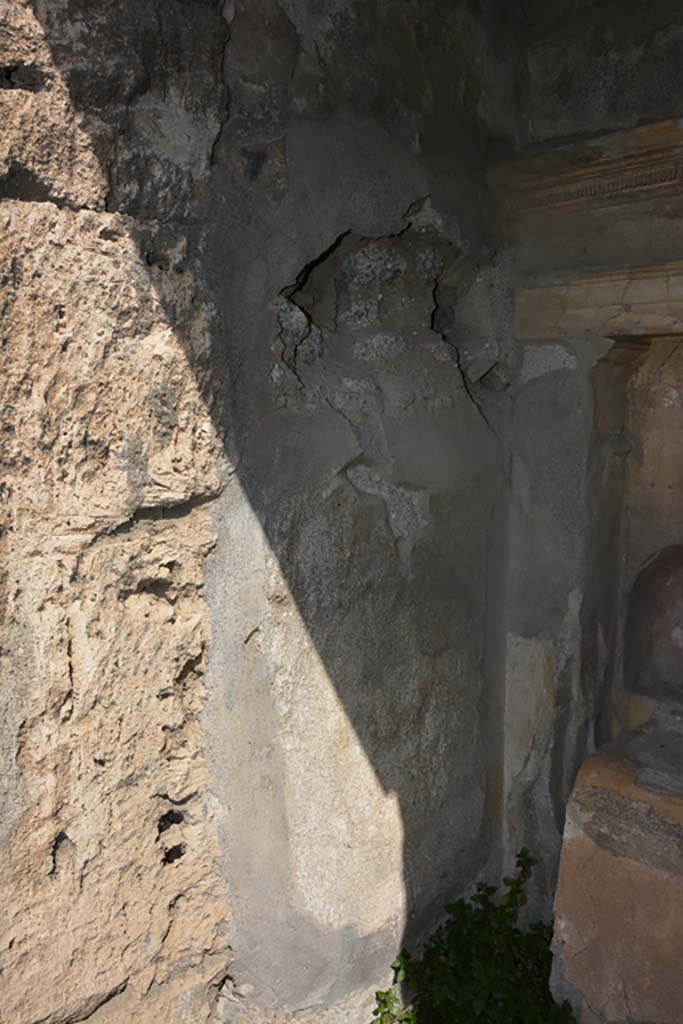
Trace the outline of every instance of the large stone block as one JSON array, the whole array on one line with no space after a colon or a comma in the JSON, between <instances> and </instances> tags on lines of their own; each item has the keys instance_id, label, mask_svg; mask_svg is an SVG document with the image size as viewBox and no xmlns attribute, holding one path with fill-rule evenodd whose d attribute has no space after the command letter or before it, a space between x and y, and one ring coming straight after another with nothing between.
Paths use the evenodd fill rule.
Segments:
<instances>
[{"instance_id":1,"label":"large stone block","mask_svg":"<svg viewBox=\"0 0 683 1024\"><path fill-rule=\"evenodd\" d=\"M555 908L553 989L557 997L570 999L581 1024L679 1024L683 1013L683 974L680 957L683 940L683 750L680 715L661 710L647 726L599 752L584 762L568 807Z\"/></svg>"}]
</instances>

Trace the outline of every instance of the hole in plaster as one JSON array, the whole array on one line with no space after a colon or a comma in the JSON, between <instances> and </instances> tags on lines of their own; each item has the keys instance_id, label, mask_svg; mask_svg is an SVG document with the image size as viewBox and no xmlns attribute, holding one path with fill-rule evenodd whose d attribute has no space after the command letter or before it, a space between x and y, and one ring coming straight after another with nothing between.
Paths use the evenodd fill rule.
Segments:
<instances>
[{"instance_id":1,"label":"hole in plaster","mask_svg":"<svg viewBox=\"0 0 683 1024\"><path fill-rule=\"evenodd\" d=\"M170 864L176 862L184 856L186 849L185 844L177 844L166 851L162 859L163 864Z\"/></svg>"},{"instance_id":2,"label":"hole in plaster","mask_svg":"<svg viewBox=\"0 0 683 1024\"><path fill-rule=\"evenodd\" d=\"M44 89L46 80L43 72L37 65L18 63L0 68L0 89L14 89L33 92L38 92Z\"/></svg>"},{"instance_id":3,"label":"hole in plaster","mask_svg":"<svg viewBox=\"0 0 683 1024\"><path fill-rule=\"evenodd\" d=\"M173 825L182 823L184 821L184 817L183 813L175 810L169 810L159 818L158 827L158 833L160 835L169 829Z\"/></svg>"},{"instance_id":4,"label":"hole in plaster","mask_svg":"<svg viewBox=\"0 0 683 1024\"><path fill-rule=\"evenodd\" d=\"M59 850L67 843L71 845L71 841L68 835L65 831L60 831L55 837L52 844L51 853L51 867L48 876L53 877L57 874L58 868L58 864Z\"/></svg>"}]
</instances>

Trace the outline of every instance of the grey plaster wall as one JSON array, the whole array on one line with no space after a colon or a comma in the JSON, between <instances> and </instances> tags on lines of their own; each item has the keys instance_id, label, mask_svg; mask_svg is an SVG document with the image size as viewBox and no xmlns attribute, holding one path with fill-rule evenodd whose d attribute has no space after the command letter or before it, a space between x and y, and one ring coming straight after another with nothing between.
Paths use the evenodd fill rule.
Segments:
<instances>
[{"instance_id":1,"label":"grey plaster wall","mask_svg":"<svg viewBox=\"0 0 683 1024\"><path fill-rule=\"evenodd\" d=\"M213 556L209 600L214 610L214 640L209 672L213 695L206 720L225 840L225 872L230 884L236 1019L335 1008L333 1020L360 1020L401 942L413 942L434 922L449 894L462 890L497 857L496 781L500 774L500 690L494 617L502 570L506 447L500 436L508 401L496 380L512 348L510 260L496 256L495 213L481 171L490 146L514 146L517 54L503 21L465 6L253 4L233 15L225 66L232 114L216 147L213 205L200 241L202 266L220 311L232 388L230 425L240 466L215 515L221 538Z\"/></svg>"}]
</instances>

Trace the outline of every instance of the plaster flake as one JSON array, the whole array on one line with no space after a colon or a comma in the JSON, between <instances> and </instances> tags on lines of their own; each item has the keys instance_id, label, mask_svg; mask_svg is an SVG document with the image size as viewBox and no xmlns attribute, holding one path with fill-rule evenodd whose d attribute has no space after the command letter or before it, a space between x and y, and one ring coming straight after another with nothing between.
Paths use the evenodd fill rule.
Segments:
<instances>
[{"instance_id":1,"label":"plaster flake","mask_svg":"<svg viewBox=\"0 0 683 1024\"><path fill-rule=\"evenodd\" d=\"M131 114L135 128L140 134L146 145L178 166L189 171L193 178L200 178L207 172L211 147L219 127L219 120L185 109L182 95L178 91L171 89L170 94L162 98L146 92L134 105Z\"/></svg>"}]
</instances>

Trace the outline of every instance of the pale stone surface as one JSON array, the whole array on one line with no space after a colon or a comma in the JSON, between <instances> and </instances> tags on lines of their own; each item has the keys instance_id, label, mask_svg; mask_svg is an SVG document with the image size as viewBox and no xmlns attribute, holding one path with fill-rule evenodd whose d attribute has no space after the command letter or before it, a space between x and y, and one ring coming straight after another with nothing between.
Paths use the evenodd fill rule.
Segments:
<instances>
[{"instance_id":1,"label":"pale stone surface","mask_svg":"<svg viewBox=\"0 0 683 1024\"><path fill-rule=\"evenodd\" d=\"M8 785L3 823L3 972L3 1011L13 1023L69 1020L126 990L125 1010L109 1009L107 1020L152 1020L157 988L180 970L210 978L226 970L225 904L216 864L217 852L198 719L204 700L201 678L210 628L199 592L213 536L203 501L219 491L223 454L194 375L120 216L60 211L51 204L3 203L3 258L11 282L5 291L4 323L12 338L3 366L5 555L4 781ZM191 1020L204 1019L209 1012L205 987L195 996ZM135 1001L149 991L147 1016L139 1017ZM200 343L204 313L200 308L194 315Z\"/></svg>"},{"instance_id":2,"label":"pale stone surface","mask_svg":"<svg viewBox=\"0 0 683 1024\"><path fill-rule=\"evenodd\" d=\"M0 263L2 267L3 544L2 809L0 955L3 983L1 1019L16 1024L94 1019L107 1022L198 1021L213 1019L218 987L228 970L227 907L199 718L205 701L203 674L211 623L201 595L205 559L215 540L205 503L220 492L225 473L224 450L214 428L205 373L210 306L184 267L184 241L177 233L158 234L152 258L145 260L134 221L122 214L105 213L111 186L90 126L74 108L70 88L31 5L3 3L2 59L12 83L0 93L3 111ZM73 65L83 58L77 22L60 20Z\"/></svg>"},{"instance_id":3,"label":"pale stone surface","mask_svg":"<svg viewBox=\"0 0 683 1024\"><path fill-rule=\"evenodd\" d=\"M555 908L555 953L553 987L558 998L570 998L581 1024L615 1024L627 1020L639 1024L673 1024L679 1019L683 996L683 977L680 970L680 950L683 939L683 879L681 875L681 853L683 849L683 761L681 757L680 713L660 714L626 740L599 752L583 764L568 807Z\"/></svg>"},{"instance_id":4,"label":"pale stone surface","mask_svg":"<svg viewBox=\"0 0 683 1024\"><path fill-rule=\"evenodd\" d=\"M525 345L520 359L511 427L512 458L511 475L512 494L508 523L507 578L504 615L506 627L502 813L508 871L513 867L516 853L525 845L541 860L529 886L531 916L547 916L551 908L566 802L580 763L594 749L595 693L586 680L585 648L590 626L582 620L591 599L591 562L586 544L596 527L591 501L591 456L594 398L590 375L597 360L610 347L608 341L576 339Z\"/></svg>"}]
</instances>

